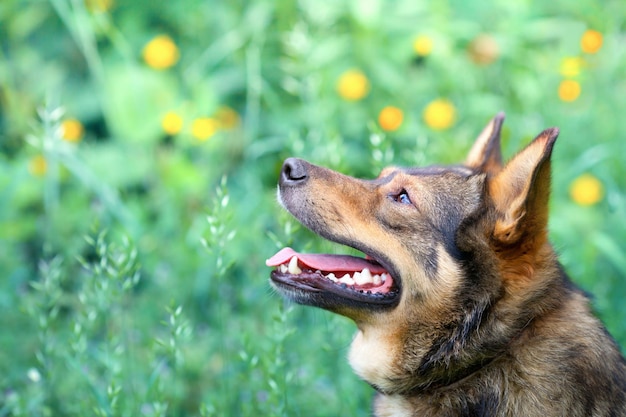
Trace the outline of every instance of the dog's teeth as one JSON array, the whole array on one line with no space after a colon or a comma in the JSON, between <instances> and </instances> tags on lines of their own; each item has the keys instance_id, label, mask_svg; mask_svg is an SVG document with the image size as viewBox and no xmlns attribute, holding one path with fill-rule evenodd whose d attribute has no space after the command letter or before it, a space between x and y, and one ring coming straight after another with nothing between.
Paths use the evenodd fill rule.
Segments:
<instances>
[{"instance_id":1,"label":"dog's teeth","mask_svg":"<svg viewBox=\"0 0 626 417\"><path fill-rule=\"evenodd\" d=\"M380 275L377 274L372 277L372 281L375 286L381 285L383 281Z\"/></svg>"},{"instance_id":2,"label":"dog's teeth","mask_svg":"<svg viewBox=\"0 0 626 417\"><path fill-rule=\"evenodd\" d=\"M338 282L344 284L350 285L354 285L355 283L354 279L348 274L347 274L340 278Z\"/></svg>"},{"instance_id":3,"label":"dog's teeth","mask_svg":"<svg viewBox=\"0 0 626 417\"><path fill-rule=\"evenodd\" d=\"M293 256L290 261L289 263L288 270L289 273L295 275L299 274L303 271L298 267L298 260L296 256Z\"/></svg>"},{"instance_id":4,"label":"dog's teeth","mask_svg":"<svg viewBox=\"0 0 626 417\"><path fill-rule=\"evenodd\" d=\"M338 282L339 281L337 277L336 277L334 273L329 273L331 274L326 275L326 279L327 278L334 282Z\"/></svg>"},{"instance_id":5,"label":"dog's teeth","mask_svg":"<svg viewBox=\"0 0 626 417\"><path fill-rule=\"evenodd\" d=\"M384 273L382 274L381 275L381 281L384 282L385 282L388 277L388 274Z\"/></svg>"},{"instance_id":6,"label":"dog's teeth","mask_svg":"<svg viewBox=\"0 0 626 417\"><path fill-rule=\"evenodd\" d=\"M360 273L358 272L354 274L354 279L357 285L363 285L368 284L373 282L373 278L369 269L365 268Z\"/></svg>"}]
</instances>

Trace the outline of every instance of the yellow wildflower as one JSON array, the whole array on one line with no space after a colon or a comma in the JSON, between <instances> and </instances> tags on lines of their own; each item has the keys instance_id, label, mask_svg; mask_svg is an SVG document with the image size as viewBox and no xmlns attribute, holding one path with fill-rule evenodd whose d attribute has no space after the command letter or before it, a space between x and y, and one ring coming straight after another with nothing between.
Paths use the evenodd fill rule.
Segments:
<instances>
[{"instance_id":1,"label":"yellow wildflower","mask_svg":"<svg viewBox=\"0 0 626 417\"><path fill-rule=\"evenodd\" d=\"M161 35L155 37L147 43L143 50L143 58L147 65L156 69L165 69L175 65L179 58L179 52L178 48L172 39L166 35Z\"/></svg>"},{"instance_id":2,"label":"yellow wildflower","mask_svg":"<svg viewBox=\"0 0 626 417\"><path fill-rule=\"evenodd\" d=\"M575 101L579 96L581 92L581 86L577 81L573 80L563 80L560 84L558 88L558 93L559 97L562 101L569 102Z\"/></svg>"},{"instance_id":3,"label":"yellow wildflower","mask_svg":"<svg viewBox=\"0 0 626 417\"><path fill-rule=\"evenodd\" d=\"M215 117L219 122L219 126L224 129L231 129L235 127L239 124L240 120L239 116L236 111L231 108L227 106L222 106L216 111Z\"/></svg>"},{"instance_id":4,"label":"yellow wildflower","mask_svg":"<svg viewBox=\"0 0 626 417\"><path fill-rule=\"evenodd\" d=\"M166 113L162 119L161 124L164 131L169 135L176 135L182 130L183 126L183 119L179 113L171 111Z\"/></svg>"},{"instance_id":5,"label":"yellow wildflower","mask_svg":"<svg viewBox=\"0 0 626 417\"><path fill-rule=\"evenodd\" d=\"M580 41L581 48L583 52L590 54L594 54L598 52L601 48L603 43L603 36L600 32L593 30L586 30L583 34Z\"/></svg>"},{"instance_id":6,"label":"yellow wildflower","mask_svg":"<svg viewBox=\"0 0 626 417\"><path fill-rule=\"evenodd\" d=\"M564 77L569 78L573 78L579 75L584 64L584 60L579 57L567 57L562 60L560 67L560 72Z\"/></svg>"},{"instance_id":7,"label":"yellow wildflower","mask_svg":"<svg viewBox=\"0 0 626 417\"><path fill-rule=\"evenodd\" d=\"M401 125L403 121L403 114L402 110L396 107L392 106L386 106L380 111L378 119L380 125L383 130L390 131L394 131L398 129Z\"/></svg>"},{"instance_id":8,"label":"yellow wildflower","mask_svg":"<svg viewBox=\"0 0 626 417\"><path fill-rule=\"evenodd\" d=\"M208 117L202 117L196 119L192 122L191 131L192 136L201 141L206 141L216 133L219 127L219 123L217 119Z\"/></svg>"},{"instance_id":9,"label":"yellow wildflower","mask_svg":"<svg viewBox=\"0 0 626 417\"><path fill-rule=\"evenodd\" d=\"M105 12L110 10L114 5L114 0L85 0L85 4L88 9L92 11L101 12Z\"/></svg>"},{"instance_id":10,"label":"yellow wildflower","mask_svg":"<svg viewBox=\"0 0 626 417\"><path fill-rule=\"evenodd\" d=\"M456 117L456 110L454 106L450 101L443 99L436 99L428 104L423 111L423 118L426 125L435 130L443 130L449 128L454 124Z\"/></svg>"},{"instance_id":11,"label":"yellow wildflower","mask_svg":"<svg viewBox=\"0 0 626 417\"><path fill-rule=\"evenodd\" d=\"M368 94L369 90L369 82L366 76L360 70L348 70L341 75L336 86L338 92L341 97L347 100L353 101L360 100Z\"/></svg>"},{"instance_id":12,"label":"yellow wildflower","mask_svg":"<svg viewBox=\"0 0 626 417\"><path fill-rule=\"evenodd\" d=\"M470 44L468 48L468 52L471 60L477 64L482 65L488 65L497 60L500 54L499 46L495 39L491 35L485 34L481 34L474 39Z\"/></svg>"},{"instance_id":13,"label":"yellow wildflower","mask_svg":"<svg viewBox=\"0 0 626 417\"><path fill-rule=\"evenodd\" d=\"M37 177L42 177L46 174L47 170L47 161L43 155L37 155L30 160L28 166L29 172L33 175Z\"/></svg>"},{"instance_id":14,"label":"yellow wildflower","mask_svg":"<svg viewBox=\"0 0 626 417\"><path fill-rule=\"evenodd\" d=\"M69 142L78 142L82 139L84 132L84 128L80 121L73 119L68 119L63 121L61 125L61 138Z\"/></svg>"},{"instance_id":15,"label":"yellow wildflower","mask_svg":"<svg viewBox=\"0 0 626 417\"><path fill-rule=\"evenodd\" d=\"M583 174L574 180L571 184L569 190L571 199L576 203L583 206L588 206L596 204L603 198L604 192L602 183L594 176L590 174Z\"/></svg>"},{"instance_id":16,"label":"yellow wildflower","mask_svg":"<svg viewBox=\"0 0 626 417\"><path fill-rule=\"evenodd\" d=\"M429 37L425 35L418 35L414 40L413 45L413 49L416 54L423 57L428 55L432 52L433 46L433 40Z\"/></svg>"}]
</instances>

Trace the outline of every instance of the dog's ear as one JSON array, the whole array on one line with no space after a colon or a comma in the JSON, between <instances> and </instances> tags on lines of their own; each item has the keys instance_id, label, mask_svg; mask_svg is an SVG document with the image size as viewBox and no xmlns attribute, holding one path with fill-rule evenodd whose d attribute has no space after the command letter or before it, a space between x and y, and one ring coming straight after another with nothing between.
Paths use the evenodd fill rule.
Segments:
<instances>
[{"instance_id":1,"label":"dog's ear","mask_svg":"<svg viewBox=\"0 0 626 417\"><path fill-rule=\"evenodd\" d=\"M496 173L502 169L502 161L500 141L501 131L502 126L505 116L503 112L500 112L490 121L477 138L466 158L465 165L490 174Z\"/></svg>"},{"instance_id":2,"label":"dog's ear","mask_svg":"<svg viewBox=\"0 0 626 417\"><path fill-rule=\"evenodd\" d=\"M553 146L560 131L556 127L544 131L539 135L525 148L509 161L503 169L489 180L488 191L497 211L498 215L493 234L495 240L501 244L508 245L518 242L520 238L527 234L533 234L544 235L547 226L548 216L548 205L550 190L550 158Z\"/></svg>"}]
</instances>

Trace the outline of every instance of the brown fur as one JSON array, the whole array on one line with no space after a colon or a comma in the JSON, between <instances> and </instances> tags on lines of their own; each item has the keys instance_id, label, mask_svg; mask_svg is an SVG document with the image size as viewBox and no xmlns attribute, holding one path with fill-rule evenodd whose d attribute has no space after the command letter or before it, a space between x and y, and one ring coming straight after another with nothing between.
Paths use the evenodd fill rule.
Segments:
<instances>
[{"instance_id":1,"label":"brown fur","mask_svg":"<svg viewBox=\"0 0 626 417\"><path fill-rule=\"evenodd\" d=\"M335 294L310 294L275 283L276 288L295 301L327 309L354 319L358 329L348 358L355 372L379 391L373 405L375 416L626 416L626 365L616 345L599 321L590 312L586 296L572 284L561 267L547 237L548 204L550 185L550 155L559 130L548 129L503 166L499 142L503 114L497 115L480 134L463 166L400 169L387 167L376 180L359 180L292 158L284 164L279 195L284 206L306 226L328 239L359 249L379 261L399 281L400 294L393 304L383 308L347 301ZM410 205L396 201L403 192L410 198Z\"/></svg>"}]
</instances>

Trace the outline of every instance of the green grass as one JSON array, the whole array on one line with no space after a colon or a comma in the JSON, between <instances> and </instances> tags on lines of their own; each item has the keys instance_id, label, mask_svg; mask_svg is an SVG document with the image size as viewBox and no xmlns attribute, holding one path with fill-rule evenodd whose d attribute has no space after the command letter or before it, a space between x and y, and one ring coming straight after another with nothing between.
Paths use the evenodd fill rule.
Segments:
<instances>
[{"instance_id":1,"label":"green grass","mask_svg":"<svg viewBox=\"0 0 626 417\"><path fill-rule=\"evenodd\" d=\"M500 109L508 113L502 141L508 157L546 127L559 126L562 130L554 152L551 238L572 278L593 296L594 307L621 345L626 347L626 168L624 164L626 96L626 5L621 1L560 1L545 3L518 1L390 1L332 2L268 0L226 2L191 0L153 3L149 1L3 0L0 5L0 208L0 346L0 416L96 415L101 416L217 416L232 415L303 416L368 415L372 390L351 372L345 358L354 327L347 319L313 309L287 305L270 289L264 260L287 243L302 251L344 251L301 228L275 203L275 186L282 159L295 155L355 176L372 177L386 164L409 165L460 162L480 129ZM141 51L153 37L164 34L173 40L181 56L170 68L159 70L146 64ZM570 198L569 185L582 174L592 174L603 185L603 198L595 204L583 207ZM368 95L350 102L337 95L336 81L348 69L360 69L370 82ZM454 125L440 131L429 127L421 113L435 99L448 99L457 111ZM557 96L564 58L582 57L579 72L569 76L581 86L580 97L568 103ZM204 142L194 137L194 119L218 116L225 105L238 115ZM497 46L492 63L478 64L472 57L473 40L486 32ZM405 117L398 131L384 131L377 122L381 108L391 105L401 109ZM579 40L587 28L603 35L603 45L596 54L582 53ZM75 144L63 139L61 126L69 119L79 120L85 132ZM169 111L182 116L182 131L167 135L160 123ZM418 34L433 40L432 53L418 58L412 45Z\"/></svg>"}]
</instances>

